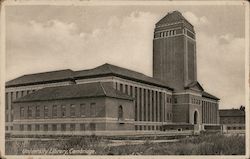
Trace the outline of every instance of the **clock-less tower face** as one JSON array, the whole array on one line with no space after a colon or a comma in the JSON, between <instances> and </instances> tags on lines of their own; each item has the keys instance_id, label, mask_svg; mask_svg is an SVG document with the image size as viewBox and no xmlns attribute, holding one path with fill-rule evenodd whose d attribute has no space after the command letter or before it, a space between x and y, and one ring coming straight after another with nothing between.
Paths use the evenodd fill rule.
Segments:
<instances>
[{"instance_id":1,"label":"clock-less tower face","mask_svg":"<svg viewBox=\"0 0 250 159\"><path fill-rule=\"evenodd\" d=\"M197 74L196 53L196 49L195 34L193 26L184 18L180 12L175 11L170 13L169 13L163 18L155 25L153 45L153 77L162 81L166 83L170 87L174 88L176 90L183 90L185 86L186 86L192 82L197 81Z\"/></svg>"}]
</instances>

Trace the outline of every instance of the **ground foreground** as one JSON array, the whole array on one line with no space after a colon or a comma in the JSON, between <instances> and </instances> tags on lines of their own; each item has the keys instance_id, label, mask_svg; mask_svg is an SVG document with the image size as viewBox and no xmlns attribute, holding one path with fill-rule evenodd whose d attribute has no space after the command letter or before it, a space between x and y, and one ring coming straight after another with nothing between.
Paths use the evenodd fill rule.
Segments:
<instances>
[{"instance_id":1,"label":"ground foreground","mask_svg":"<svg viewBox=\"0 0 250 159\"><path fill-rule=\"evenodd\" d=\"M208 135L193 136L182 138L166 138L162 137L158 138L121 138L114 137L110 138L97 137L93 136L89 137L77 137L57 138L37 139L31 138L27 139L14 138L6 140L6 155L90 155L88 154L95 155L245 155L245 135L233 135L227 136L219 134L210 134Z\"/></svg>"}]
</instances>

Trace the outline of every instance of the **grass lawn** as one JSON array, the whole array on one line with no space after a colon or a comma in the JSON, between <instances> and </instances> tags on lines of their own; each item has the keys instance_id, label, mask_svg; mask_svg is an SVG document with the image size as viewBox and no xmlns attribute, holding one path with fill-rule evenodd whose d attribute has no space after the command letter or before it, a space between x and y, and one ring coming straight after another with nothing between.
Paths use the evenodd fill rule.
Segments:
<instances>
[{"instance_id":1,"label":"grass lawn","mask_svg":"<svg viewBox=\"0 0 250 159\"><path fill-rule=\"evenodd\" d=\"M118 146L109 146L110 140L105 138L97 137L69 137L63 140L59 138L58 140L18 140L6 141L6 154L13 155L20 155L25 153L27 154L30 149L33 155L38 154L56 154L60 155L67 154L84 155L88 154L101 155L245 155L245 136L234 135L228 136L217 134L208 134L206 135L194 136L190 137L182 138L177 142L163 143L154 143L147 138L140 138L146 142L140 144L132 145L128 143L124 145ZM123 141L126 143L126 140Z\"/></svg>"}]
</instances>

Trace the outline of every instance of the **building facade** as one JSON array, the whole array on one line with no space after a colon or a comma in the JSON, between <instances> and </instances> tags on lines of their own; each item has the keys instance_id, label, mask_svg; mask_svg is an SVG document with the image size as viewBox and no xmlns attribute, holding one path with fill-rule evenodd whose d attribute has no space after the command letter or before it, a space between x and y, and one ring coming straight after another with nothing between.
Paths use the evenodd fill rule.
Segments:
<instances>
[{"instance_id":1,"label":"building facade","mask_svg":"<svg viewBox=\"0 0 250 159\"><path fill-rule=\"evenodd\" d=\"M21 119L19 114L23 111L27 114L30 101L34 105L46 105L39 103L34 103L34 98L40 102L48 103L49 109L53 109L53 102L58 102L56 105L60 108L64 103L68 103L68 99L61 98L59 102L57 98L50 99L49 104L47 99L40 101L46 93L41 96L40 92L52 88L57 88L66 87L70 88L73 87L77 90L82 86L97 83L101 83L104 85L108 85L113 88L108 90L117 95L127 96L133 99L122 99L129 104L132 100L133 114L133 119L128 117L130 124L123 130L134 131L159 131L171 129L180 130L192 128L196 130L202 130L206 126L219 126L219 114L218 110L219 104L219 99L204 90L197 80L196 51L195 33L193 27L177 10L168 14L156 24L153 43L153 77L147 76L141 73L130 70L109 64L105 64L92 69L79 71L65 70L27 75L22 76L6 83L6 132L13 133L17 133L23 130L30 130L24 126L22 129L19 125L23 122L34 122L30 129L36 131L36 122L32 119ZM109 129L106 122L106 127L101 129L97 125L96 129L83 129L90 130L98 135L98 131L103 131L110 132L114 130ZM60 133L62 124L66 122L65 118L59 118L61 123L55 127ZM117 124L113 127L119 127L120 121L117 115L112 120ZM105 113L117 114L117 111L109 110L105 109ZM87 99L83 96L80 103L76 105L77 109L81 109L79 104ZM99 96L92 95L91 99L99 101ZM78 116L82 122L88 119L88 117ZM74 131L79 129L81 123L76 123ZM115 110L121 105L116 102L113 106ZM108 107L107 103L102 103L102 107ZM66 130L71 130L69 125L66 125ZM56 130L47 126L49 131ZM91 124L98 125L94 120ZM53 93L46 92L52 97ZM46 121L53 120L51 119L46 119ZM25 102L26 98L30 100ZM91 112L91 109L85 109ZM98 118L96 115L93 119ZM71 107L70 104L66 108ZM101 107L96 108L101 110ZM68 124L75 124L69 122Z\"/></svg>"}]
</instances>

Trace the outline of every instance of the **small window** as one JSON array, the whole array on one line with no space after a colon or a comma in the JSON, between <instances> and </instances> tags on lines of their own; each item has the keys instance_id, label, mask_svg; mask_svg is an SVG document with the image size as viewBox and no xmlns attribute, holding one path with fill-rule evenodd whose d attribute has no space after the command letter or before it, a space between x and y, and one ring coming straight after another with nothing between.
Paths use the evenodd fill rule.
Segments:
<instances>
[{"instance_id":1,"label":"small window","mask_svg":"<svg viewBox=\"0 0 250 159\"><path fill-rule=\"evenodd\" d=\"M35 131L39 131L40 129L40 125L35 125Z\"/></svg>"},{"instance_id":2,"label":"small window","mask_svg":"<svg viewBox=\"0 0 250 159\"><path fill-rule=\"evenodd\" d=\"M56 124L52 124L52 131L57 131L57 125Z\"/></svg>"},{"instance_id":3,"label":"small window","mask_svg":"<svg viewBox=\"0 0 250 159\"><path fill-rule=\"evenodd\" d=\"M44 126L44 131L48 131L48 125L46 123Z\"/></svg>"},{"instance_id":4,"label":"small window","mask_svg":"<svg viewBox=\"0 0 250 159\"><path fill-rule=\"evenodd\" d=\"M75 117L76 115L75 109L75 105L73 103L70 107L70 115L71 117Z\"/></svg>"},{"instance_id":5,"label":"small window","mask_svg":"<svg viewBox=\"0 0 250 159\"><path fill-rule=\"evenodd\" d=\"M118 108L118 120L124 120L123 117L123 107L120 105Z\"/></svg>"},{"instance_id":6,"label":"small window","mask_svg":"<svg viewBox=\"0 0 250 159\"><path fill-rule=\"evenodd\" d=\"M8 131L8 126L5 126L5 130Z\"/></svg>"},{"instance_id":7,"label":"small window","mask_svg":"<svg viewBox=\"0 0 250 159\"><path fill-rule=\"evenodd\" d=\"M29 118L32 117L32 109L29 105L28 110L28 116Z\"/></svg>"},{"instance_id":8,"label":"small window","mask_svg":"<svg viewBox=\"0 0 250 159\"><path fill-rule=\"evenodd\" d=\"M123 84L120 84L120 91L123 92Z\"/></svg>"},{"instance_id":9,"label":"small window","mask_svg":"<svg viewBox=\"0 0 250 159\"><path fill-rule=\"evenodd\" d=\"M44 106L44 118L48 118L48 106Z\"/></svg>"},{"instance_id":10,"label":"small window","mask_svg":"<svg viewBox=\"0 0 250 159\"><path fill-rule=\"evenodd\" d=\"M61 107L61 113L62 117L66 117L66 107L67 106L63 105Z\"/></svg>"},{"instance_id":11,"label":"small window","mask_svg":"<svg viewBox=\"0 0 250 159\"><path fill-rule=\"evenodd\" d=\"M24 131L24 125L20 125L20 127L19 125L20 131Z\"/></svg>"},{"instance_id":12,"label":"small window","mask_svg":"<svg viewBox=\"0 0 250 159\"><path fill-rule=\"evenodd\" d=\"M38 106L36 106L36 118L39 118L40 116L40 107Z\"/></svg>"},{"instance_id":13,"label":"small window","mask_svg":"<svg viewBox=\"0 0 250 159\"><path fill-rule=\"evenodd\" d=\"M61 124L61 131L66 131L66 124Z\"/></svg>"},{"instance_id":14,"label":"small window","mask_svg":"<svg viewBox=\"0 0 250 159\"><path fill-rule=\"evenodd\" d=\"M90 106L90 115L91 117L95 117L96 115L96 104L95 103L91 103Z\"/></svg>"},{"instance_id":15,"label":"small window","mask_svg":"<svg viewBox=\"0 0 250 159\"><path fill-rule=\"evenodd\" d=\"M70 131L74 131L75 129L75 124L70 124Z\"/></svg>"},{"instance_id":16,"label":"small window","mask_svg":"<svg viewBox=\"0 0 250 159\"><path fill-rule=\"evenodd\" d=\"M53 117L57 117L57 105L53 105L52 111L52 115Z\"/></svg>"},{"instance_id":17,"label":"small window","mask_svg":"<svg viewBox=\"0 0 250 159\"><path fill-rule=\"evenodd\" d=\"M95 129L96 131L96 124L94 123L90 123L90 130L94 131Z\"/></svg>"},{"instance_id":18,"label":"small window","mask_svg":"<svg viewBox=\"0 0 250 159\"><path fill-rule=\"evenodd\" d=\"M128 85L125 84L125 93L128 94Z\"/></svg>"},{"instance_id":19,"label":"small window","mask_svg":"<svg viewBox=\"0 0 250 159\"><path fill-rule=\"evenodd\" d=\"M27 130L30 131L31 131L31 125L27 125Z\"/></svg>"},{"instance_id":20,"label":"small window","mask_svg":"<svg viewBox=\"0 0 250 159\"><path fill-rule=\"evenodd\" d=\"M85 117L86 115L87 110L86 109L86 104L81 104L80 107L80 111L81 117Z\"/></svg>"},{"instance_id":21,"label":"small window","mask_svg":"<svg viewBox=\"0 0 250 159\"><path fill-rule=\"evenodd\" d=\"M24 116L24 107L20 107L20 117L23 118Z\"/></svg>"},{"instance_id":22,"label":"small window","mask_svg":"<svg viewBox=\"0 0 250 159\"><path fill-rule=\"evenodd\" d=\"M177 103L177 98L174 98L174 103Z\"/></svg>"},{"instance_id":23,"label":"small window","mask_svg":"<svg viewBox=\"0 0 250 159\"><path fill-rule=\"evenodd\" d=\"M80 129L81 131L85 131L85 124L83 123L81 124L80 125Z\"/></svg>"}]
</instances>

